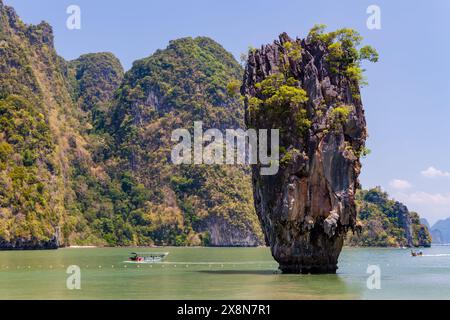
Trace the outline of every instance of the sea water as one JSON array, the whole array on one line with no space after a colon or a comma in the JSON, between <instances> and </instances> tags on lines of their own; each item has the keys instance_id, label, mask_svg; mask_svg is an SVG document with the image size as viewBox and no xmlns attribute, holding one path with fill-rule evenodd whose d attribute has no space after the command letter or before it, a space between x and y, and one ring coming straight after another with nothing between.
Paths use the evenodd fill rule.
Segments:
<instances>
[{"instance_id":1,"label":"sea water","mask_svg":"<svg viewBox=\"0 0 450 320\"><path fill-rule=\"evenodd\" d=\"M422 249L424 256L412 257L409 249L365 248L344 248L340 256L338 273L334 275L288 275L280 274L268 248L178 248L170 247L154 249L112 248L70 248L51 251L0 251L0 299L450 299L450 247L442 246ZM132 251L147 252L170 252L163 263L145 264L124 264ZM378 277L379 286L371 285L374 276ZM80 289L69 284L77 282ZM378 270L380 274L374 274L372 270Z\"/></svg>"}]
</instances>

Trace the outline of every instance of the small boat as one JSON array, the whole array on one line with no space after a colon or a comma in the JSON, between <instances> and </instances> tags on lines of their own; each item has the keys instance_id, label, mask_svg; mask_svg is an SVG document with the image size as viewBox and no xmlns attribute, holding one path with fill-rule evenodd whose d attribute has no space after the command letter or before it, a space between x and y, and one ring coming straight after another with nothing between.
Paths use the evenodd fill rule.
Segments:
<instances>
[{"instance_id":1,"label":"small boat","mask_svg":"<svg viewBox=\"0 0 450 320\"><path fill-rule=\"evenodd\" d=\"M166 252L144 252L146 253L140 252L142 253L136 252L132 252L131 254L132 256L126 261L123 262L128 263L157 263L162 261L170 253Z\"/></svg>"},{"instance_id":2,"label":"small boat","mask_svg":"<svg viewBox=\"0 0 450 320\"><path fill-rule=\"evenodd\" d=\"M423 252L421 251L415 251L411 250L411 256L414 257L419 256L423 256Z\"/></svg>"}]
</instances>

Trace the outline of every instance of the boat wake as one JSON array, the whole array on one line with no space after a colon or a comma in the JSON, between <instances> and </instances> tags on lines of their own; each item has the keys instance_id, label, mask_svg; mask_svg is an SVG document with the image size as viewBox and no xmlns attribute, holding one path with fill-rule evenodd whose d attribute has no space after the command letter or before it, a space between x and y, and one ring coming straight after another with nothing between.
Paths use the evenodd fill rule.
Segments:
<instances>
[{"instance_id":1,"label":"boat wake","mask_svg":"<svg viewBox=\"0 0 450 320\"><path fill-rule=\"evenodd\" d=\"M128 261L124 261L121 263L134 264L149 264L162 263L159 261L132 261L126 260Z\"/></svg>"},{"instance_id":2,"label":"boat wake","mask_svg":"<svg viewBox=\"0 0 450 320\"><path fill-rule=\"evenodd\" d=\"M139 261L141 262L133 261L124 261L121 263L136 264L158 264L175 265L179 264L180 265L185 265L183 264L190 265L252 265L256 264L258 265L269 264L271 265L275 262L267 261L252 261L226 262L200 262L178 261L153 261L155 262L147 261Z\"/></svg>"},{"instance_id":3,"label":"boat wake","mask_svg":"<svg viewBox=\"0 0 450 320\"><path fill-rule=\"evenodd\" d=\"M421 256L426 257L450 257L450 254L424 254Z\"/></svg>"}]
</instances>

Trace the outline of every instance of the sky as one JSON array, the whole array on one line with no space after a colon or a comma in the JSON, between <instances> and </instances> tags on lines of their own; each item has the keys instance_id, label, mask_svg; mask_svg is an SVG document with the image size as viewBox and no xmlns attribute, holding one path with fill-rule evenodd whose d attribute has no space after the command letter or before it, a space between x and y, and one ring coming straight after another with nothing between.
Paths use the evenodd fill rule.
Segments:
<instances>
[{"instance_id":1,"label":"sky","mask_svg":"<svg viewBox=\"0 0 450 320\"><path fill-rule=\"evenodd\" d=\"M238 59L250 46L255 47L272 42L283 31L294 37L304 37L315 23L325 23L331 30L347 26L358 30L365 39L364 43L374 46L380 54L380 62L364 65L369 84L362 89L362 97L366 112L369 133L368 146L372 152L363 162L361 181L364 188L380 186L394 198L405 203L410 209L418 212L432 224L439 219L450 217L450 18L450 0L413 1L315 0L261 0L132 0L128 1L110 0L4 0L5 4L13 6L25 22L35 24L44 19L54 27L56 49L61 56L68 60L73 59L84 53L110 51L120 59L125 69L129 69L133 61L151 55L155 50L166 47L170 40L188 36L208 36L219 42ZM65 24L69 16L66 11L70 5L78 5L81 10L81 30L69 30ZM369 30L365 24L370 15L366 12L369 5L377 5L380 9L381 29Z\"/></svg>"}]
</instances>

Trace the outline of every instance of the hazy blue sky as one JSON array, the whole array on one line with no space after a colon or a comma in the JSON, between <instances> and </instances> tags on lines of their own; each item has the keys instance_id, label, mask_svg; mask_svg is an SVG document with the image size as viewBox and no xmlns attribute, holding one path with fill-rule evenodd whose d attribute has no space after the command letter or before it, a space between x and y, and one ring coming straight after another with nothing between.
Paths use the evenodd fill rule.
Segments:
<instances>
[{"instance_id":1,"label":"hazy blue sky","mask_svg":"<svg viewBox=\"0 0 450 320\"><path fill-rule=\"evenodd\" d=\"M366 66L369 85L362 90L370 134L368 145L373 152L364 162L361 180L365 189L378 185L431 221L450 216L450 80L450 1L383 1L373 0L315 1L285 0L281 1L241 0L164 0L159 1L143 0L124 1L104 0L4 0L5 4L13 5L26 23L38 23L42 20L48 21L54 28L58 53L67 59L73 59L86 52L112 51L128 70L134 60L150 55L157 49L166 47L169 40L187 36L209 36L220 43L238 58L250 46L257 47L276 38L279 33L286 31L292 36L305 36L314 23L325 23L332 29L346 26L357 29L365 38L365 42L376 47L380 54L380 63ZM382 30L368 30L366 26L366 9L373 3L381 8ZM72 4L79 5L81 9L82 30L70 30L66 29L67 7Z\"/></svg>"}]
</instances>

